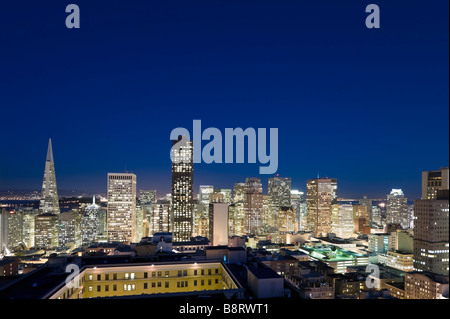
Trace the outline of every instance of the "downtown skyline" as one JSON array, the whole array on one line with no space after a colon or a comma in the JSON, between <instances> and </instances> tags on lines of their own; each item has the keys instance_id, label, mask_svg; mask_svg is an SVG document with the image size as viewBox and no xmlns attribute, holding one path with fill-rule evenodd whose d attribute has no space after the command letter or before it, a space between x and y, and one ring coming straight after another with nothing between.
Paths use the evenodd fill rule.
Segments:
<instances>
[{"instance_id":1,"label":"downtown skyline","mask_svg":"<svg viewBox=\"0 0 450 319\"><path fill-rule=\"evenodd\" d=\"M294 178L290 174L282 175L278 173L274 174L267 174L241 175L240 179L233 180L229 183L223 180L213 181L209 177L204 177L199 182L197 175L203 175L198 172L198 166L210 166L231 165L252 167L256 172L258 169L258 164L247 164L249 163L239 164L235 163L231 164L218 164L214 163L208 164L202 163L200 164L194 164L194 186L193 190L195 195L199 194L198 190L201 185L212 185L216 188L225 188L232 189L235 183L239 183L249 177L255 177L261 179L263 187L263 193L267 194L269 190L268 185L269 179L276 176L292 178L292 188L306 193L307 189L307 181L318 177L323 178L336 178L335 176L321 175L319 171L316 176L311 175L302 183ZM338 198L357 199L363 198L364 195L374 199L381 199L385 200L391 189L399 188L404 190L408 190L408 185L403 186L398 184L392 186L384 192L380 189L378 195L373 196L370 192L365 192L365 188L358 193L349 194L348 190L342 190L342 184L347 185L349 184L337 178L338 182L339 180ZM140 178L136 173L137 181L137 190L156 189L158 197L162 198L171 193L171 171L169 167L167 172L161 175L167 175L167 181L160 184L156 184ZM76 197L83 193L102 194L106 194L107 190L107 175L113 173L129 173L136 174L131 170L126 169L114 171L106 172L105 175L100 177L104 180L104 188L101 187L84 189L78 188L71 189L58 186L58 192L63 192L63 196L70 196L71 191ZM38 188L20 188L16 189L12 188L8 188L2 189L0 186L0 191L32 191L41 192L40 188L42 185L42 171ZM421 198L420 187L414 184L414 188L420 188L415 197L405 192L407 197L411 200ZM53 161L52 140L48 140L49 146L45 152L48 162L48 151L52 152L51 156ZM58 162L55 160L54 167L56 175L56 180L59 186ZM418 177L419 182L422 176L420 171ZM168 189L165 185L169 183ZM445 167L444 164L439 167Z\"/></svg>"}]
</instances>

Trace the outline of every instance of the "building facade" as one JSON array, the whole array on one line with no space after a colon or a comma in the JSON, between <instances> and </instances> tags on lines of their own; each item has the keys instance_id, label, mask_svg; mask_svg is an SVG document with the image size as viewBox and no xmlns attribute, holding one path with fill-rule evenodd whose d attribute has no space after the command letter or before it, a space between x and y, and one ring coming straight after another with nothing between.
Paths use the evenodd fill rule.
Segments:
<instances>
[{"instance_id":1,"label":"building facade","mask_svg":"<svg viewBox=\"0 0 450 319\"><path fill-rule=\"evenodd\" d=\"M337 179L323 178L319 178L315 179L307 180L307 218L308 230L313 232L317 236L325 236L329 233L331 233L331 227L332 205L336 203L337 197Z\"/></svg>"},{"instance_id":2,"label":"building facade","mask_svg":"<svg viewBox=\"0 0 450 319\"><path fill-rule=\"evenodd\" d=\"M109 242L131 242L135 240L136 208L136 175L131 173L108 173L108 194L107 217L107 236Z\"/></svg>"},{"instance_id":3,"label":"building facade","mask_svg":"<svg viewBox=\"0 0 450 319\"><path fill-rule=\"evenodd\" d=\"M172 168L172 191L171 196L172 232L174 237L174 241L188 241L192 237L193 231L193 212L194 208L193 193L193 142L185 140L186 137L180 136L177 141L173 141ZM174 146L177 144L178 148Z\"/></svg>"}]
</instances>

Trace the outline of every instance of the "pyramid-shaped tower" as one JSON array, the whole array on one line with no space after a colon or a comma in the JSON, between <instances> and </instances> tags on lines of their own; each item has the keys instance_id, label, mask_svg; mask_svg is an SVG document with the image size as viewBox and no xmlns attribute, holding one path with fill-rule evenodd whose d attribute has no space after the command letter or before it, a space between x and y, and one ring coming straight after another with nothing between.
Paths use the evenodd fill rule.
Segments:
<instances>
[{"instance_id":1,"label":"pyramid-shaped tower","mask_svg":"<svg viewBox=\"0 0 450 319\"><path fill-rule=\"evenodd\" d=\"M60 214L59 203L56 180L54 161L53 156L51 138L49 141L47 155L44 174L42 189L42 193L41 197L39 210L41 214L46 213Z\"/></svg>"}]
</instances>

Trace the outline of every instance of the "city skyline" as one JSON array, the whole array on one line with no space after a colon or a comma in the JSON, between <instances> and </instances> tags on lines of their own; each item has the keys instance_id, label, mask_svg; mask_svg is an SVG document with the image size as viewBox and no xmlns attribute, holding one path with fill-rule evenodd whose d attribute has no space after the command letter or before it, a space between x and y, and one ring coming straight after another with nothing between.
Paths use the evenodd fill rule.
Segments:
<instances>
[{"instance_id":1,"label":"city skyline","mask_svg":"<svg viewBox=\"0 0 450 319\"><path fill-rule=\"evenodd\" d=\"M334 178L336 177L322 176L318 171L317 176L306 179L303 184L297 181L289 175L282 175L278 173L271 175L261 175L257 174L251 175L245 175L240 179L236 180L230 184L224 183L214 183L205 177L202 181L197 181L199 170L195 168L195 175L193 193L198 196L198 190L201 185L213 185L215 189L225 188L232 189L234 184L244 180L249 177L253 177L261 179L262 183L263 193L268 195L270 180L274 178L287 178L292 179L292 188L306 193L308 180L315 178ZM362 189L359 193L355 193L348 195L348 192L342 191L342 184L349 185L338 178L340 186L338 194L338 198L360 199L364 196L374 199L386 199L386 197L392 190L397 189L403 190L408 189L408 185L403 186L395 184L397 187L386 188L385 194L380 190L374 195ZM155 189L159 198L171 193L170 174L170 167L168 173L163 174L168 176L169 189L167 186L163 188L152 183L149 188L144 185L149 185L145 179L142 184L143 178L139 178L139 183L137 183L137 190ZM103 188L89 189L63 189L67 197L69 192L73 192L77 197L83 193L100 194L107 194L107 182ZM57 171L54 167L59 165L54 163L52 142L51 137L48 142L48 147L46 151L46 164L51 156L52 170ZM406 191L404 192L409 201L416 199L420 199L422 194L422 185L415 196ZM0 187L0 191L22 191L37 192L41 193L41 189L26 189L2 188ZM124 169L123 171L111 171L121 174L134 173L133 171ZM422 172L427 171L425 168L417 173L419 181L422 180ZM441 165L439 169L448 167L448 165ZM194 167L207 164L193 164ZM58 193L61 192L61 187L58 187ZM112 172L105 172L106 176ZM55 178L59 185L59 179ZM166 186L167 182L161 183ZM212 165L221 165L219 164L209 164ZM242 164L232 164L235 165L244 165ZM248 166L252 164L243 164ZM41 187L42 185L42 176L41 178Z\"/></svg>"},{"instance_id":2,"label":"city skyline","mask_svg":"<svg viewBox=\"0 0 450 319\"><path fill-rule=\"evenodd\" d=\"M277 127L279 131L279 175L291 177L294 188L305 190L307 180L319 175L337 178L340 182L340 194L345 197L384 197L392 188L402 188L407 198L420 198L420 172L449 165L448 136L448 2L435 2L424 5L414 1L378 2L383 11L382 28L372 31L365 27L365 6L357 1L348 2L344 5L331 1L324 4L289 2L230 3L224 6L214 2L200 2L197 8L176 0L173 5L155 2L105 6L81 0L83 27L70 31L64 26L65 12L52 1L24 6L16 3L5 4L0 24L5 31L0 38L9 50L2 50L1 107L4 120L0 156L0 190L40 189L45 142L51 137L53 141L59 190L106 192L105 176L109 172L131 171L138 175L142 189L157 189L170 193L170 132L176 127L190 127L193 120L200 119L205 127L216 127L222 130L228 127ZM204 183L227 189L248 177L261 177L265 189L269 176L258 175L258 164L196 164L195 188ZM122 130L111 129L111 124L121 120ZM34 48L34 55L23 55L30 46ZM425 145L432 153L416 151Z\"/></svg>"}]
</instances>

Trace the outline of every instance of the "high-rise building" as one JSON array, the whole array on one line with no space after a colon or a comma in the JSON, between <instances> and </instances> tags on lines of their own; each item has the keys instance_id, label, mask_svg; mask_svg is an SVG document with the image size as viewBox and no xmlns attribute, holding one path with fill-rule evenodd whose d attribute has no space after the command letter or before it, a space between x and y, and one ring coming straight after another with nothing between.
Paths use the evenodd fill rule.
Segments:
<instances>
[{"instance_id":1,"label":"high-rise building","mask_svg":"<svg viewBox=\"0 0 450 319\"><path fill-rule=\"evenodd\" d=\"M9 212L4 208L0 208L0 257L5 254L7 250L9 250L8 245L9 247L8 240L8 236L9 230L8 232L9 227L8 222L9 224Z\"/></svg>"},{"instance_id":2,"label":"high-rise building","mask_svg":"<svg viewBox=\"0 0 450 319\"><path fill-rule=\"evenodd\" d=\"M246 194L246 183L234 183L234 189L233 204L229 206L229 232L230 236L236 235L237 236L241 236L245 234L245 210L244 210Z\"/></svg>"},{"instance_id":3,"label":"high-rise building","mask_svg":"<svg viewBox=\"0 0 450 319\"><path fill-rule=\"evenodd\" d=\"M59 246L59 231L58 227L59 223L59 214L47 213L36 215L35 220L35 247L44 248L54 248Z\"/></svg>"},{"instance_id":4,"label":"high-rise building","mask_svg":"<svg viewBox=\"0 0 450 319\"><path fill-rule=\"evenodd\" d=\"M362 199L359 200L359 204L367 207L367 211L369 215L369 227L372 227L373 222L374 224L373 218L374 220L373 213L373 200L368 198L367 195L364 195Z\"/></svg>"},{"instance_id":5,"label":"high-rise building","mask_svg":"<svg viewBox=\"0 0 450 319\"><path fill-rule=\"evenodd\" d=\"M171 208L173 241L189 241L193 233L193 212L194 208L193 191L193 145L192 141L184 142L185 137L179 136L178 141L173 141L172 168L172 199ZM175 144L179 144L176 148Z\"/></svg>"},{"instance_id":6,"label":"high-rise building","mask_svg":"<svg viewBox=\"0 0 450 319\"><path fill-rule=\"evenodd\" d=\"M332 207L331 230L337 237L344 238L349 238L353 237L354 230L353 205L351 204L333 204Z\"/></svg>"},{"instance_id":7,"label":"high-rise building","mask_svg":"<svg viewBox=\"0 0 450 319\"><path fill-rule=\"evenodd\" d=\"M157 192L156 190L140 190L140 194L139 198L141 206L142 205L150 205L156 202L157 198L156 196Z\"/></svg>"},{"instance_id":8,"label":"high-rise building","mask_svg":"<svg viewBox=\"0 0 450 319\"><path fill-rule=\"evenodd\" d=\"M88 245L100 241L101 237L102 239L106 233L106 215L104 211L100 206L96 204L94 195L92 204L85 208L84 213L81 219L82 231L82 245Z\"/></svg>"},{"instance_id":9,"label":"high-rise building","mask_svg":"<svg viewBox=\"0 0 450 319\"><path fill-rule=\"evenodd\" d=\"M284 232L289 233L295 232L295 212L293 208L291 207L285 206L281 206L278 210L278 212L276 220L276 226L280 232Z\"/></svg>"},{"instance_id":10,"label":"high-rise building","mask_svg":"<svg viewBox=\"0 0 450 319\"><path fill-rule=\"evenodd\" d=\"M76 209L60 214L59 221L59 247L71 247L76 248L82 246L82 216L77 209Z\"/></svg>"},{"instance_id":11,"label":"high-rise building","mask_svg":"<svg viewBox=\"0 0 450 319\"><path fill-rule=\"evenodd\" d=\"M386 214L386 224L399 224L404 229L408 228L409 224L408 210L407 199L404 195L403 191L400 189L392 189L391 194L387 195Z\"/></svg>"},{"instance_id":12,"label":"high-rise building","mask_svg":"<svg viewBox=\"0 0 450 319\"><path fill-rule=\"evenodd\" d=\"M244 211L244 224L244 234L260 234L262 225L263 217L263 203L262 184L259 178L246 178L245 186L246 188L245 192Z\"/></svg>"},{"instance_id":13,"label":"high-rise building","mask_svg":"<svg viewBox=\"0 0 450 319\"><path fill-rule=\"evenodd\" d=\"M228 245L228 232L229 228L228 221L228 204L224 203L209 203L209 235L208 237L213 246L224 245Z\"/></svg>"},{"instance_id":14,"label":"high-rise building","mask_svg":"<svg viewBox=\"0 0 450 319\"><path fill-rule=\"evenodd\" d=\"M233 201L234 203L243 202L245 201L246 191L246 184L244 183L235 183L234 186L234 194Z\"/></svg>"},{"instance_id":15,"label":"high-rise building","mask_svg":"<svg viewBox=\"0 0 450 319\"><path fill-rule=\"evenodd\" d=\"M370 223L370 218L368 208L370 206L358 204L354 204L356 205L353 205L354 214L353 212L354 220L354 232L357 233L364 234L368 234L371 232Z\"/></svg>"},{"instance_id":16,"label":"high-rise building","mask_svg":"<svg viewBox=\"0 0 450 319\"><path fill-rule=\"evenodd\" d=\"M291 178L288 178L276 176L268 179L268 195L269 215L267 221L268 226L273 227L277 227L277 223L276 219L281 207L291 208Z\"/></svg>"},{"instance_id":17,"label":"high-rise building","mask_svg":"<svg viewBox=\"0 0 450 319\"><path fill-rule=\"evenodd\" d=\"M136 175L131 173L108 173L108 189L107 220L107 236L109 242L131 242L135 240L136 210Z\"/></svg>"},{"instance_id":18,"label":"high-rise building","mask_svg":"<svg viewBox=\"0 0 450 319\"><path fill-rule=\"evenodd\" d=\"M42 192L39 209L41 214L51 213L57 215L60 213L59 202L56 180L54 161L52 147L51 138L49 141L46 160L42 188Z\"/></svg>"},{"instance_id":19,"label":"high-rise building","mask_svg":"<svg viewBox=\"0 0 450 319\"><path fill-rule=\"evenodd\" d=\"M437 193L436 199L426 199L414 201L415 213L416 218L414 232L414 269L420 272L428 272L448 276L449 274L449 201L448 190L442 190Z\"/></svg>"},{"instance_id":20,"label":"high-rise building","mask_svg":"<svg viewBox=\"0 0 450 319\"><path fill-rule=\"evenodd\" d=\"M199 190L199 204L209 205L210 201L210 197L212 193L213 195L214 189L215 188L211 185L200 185Z\"/></svg>"},{"instance_id":21,"label":"high-rise building","mask_svg":"<svg viewBox=\"0 0 450 319\"><path fill-rule=\"evenodd\" d=\"M233 190L229 189L219 188L221 189L216 189L214 192L222 195L222 202L227 204L229 205L233 203L232 196L232 191Z\"/></svg>"},{"instance_id":22,"label":"high-rise building","mask_svg":"<svg viewBox=\"0 0 450 319\"><path fill-rule=\"evenodd\" d=\"M337 179L325 178L315 178L307 181L307 218L308 230L313 232L317 236L325 236L331 232L331 227L332 205L336 203L337 197Z\"/></svg>"},{"instance_id":23,"label":"high-rise building","mask_svg":"<svg viewBox=\"0 0 450 319\"><path fill-rule=\"evenodd\" d=\"M291 203L293 210L294 208L295 216L295 220L299 231L305 231L306 229L306 201L304 193L298 190L291 190Z\"/></svg>"},{"instance_id":24,"label":"high-rise building","mask_svg":"<svg viewBox=\"0 0 450 319\"><path fill-rule=\"evenodd\" d=\"M157 202L151 205L151 216L147 217L150 223L150 230L149 235L153 235L154 233L165 232L170 232L170 214L169 216L170 205L168 201L164 200L158 200Z\"/></svg>"},{"instance_id":25,"label":"high-rise building","mask_svg":"<svg viewBox=\"0 0 450 319\"><path fill-rule=\"evenodd\" d=\"M440 190L450 189L449 182L449 167L443 167L438 170L432 171L422 171L422 199L436 199L437 193Z\"/></svg>"}]
</instances>

